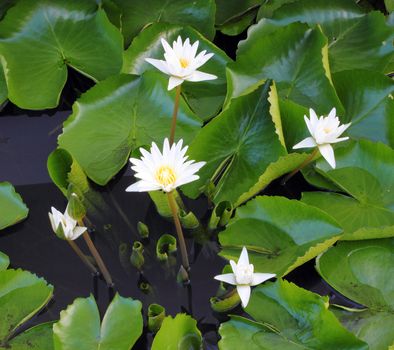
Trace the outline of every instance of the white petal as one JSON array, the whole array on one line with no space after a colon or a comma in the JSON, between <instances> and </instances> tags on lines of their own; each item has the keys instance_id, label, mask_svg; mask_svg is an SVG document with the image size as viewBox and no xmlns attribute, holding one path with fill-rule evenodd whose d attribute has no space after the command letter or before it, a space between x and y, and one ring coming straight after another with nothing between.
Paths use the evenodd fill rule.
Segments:
<instances>
[{"instance_id":1,"label":"white petal","mask_svg":"<svg viewBox=\"0 0 394 350\"><path fill-rule=\"evenodd\" d=\"M276 274L266 273L254 273L253 276L253 280L251 285L254 286L262 283L276 276Z\"/></svg>"},{"instance_id":2,"label":"white petal","mask_svg":"<svg viewBox=\"0 0 394 350\"><path fill-rule=\"evenodd\" d=\"M344 141L349 139L349 137L341 137L343 138L338 138L330 142L331 143L336 143Z\"/></svg>"},{"instance_id":3,"label":"white petal","mask_svg":"<svg viewBox=\"0 0 394 350\"><path fill-rule=\"evenodd\" d=\"M321 154L324 157L331 167L335 169L336 165L334 153L333 148L330 144L325 144L323 145L319 145L318 147Z\"/></svg>"},{"instance_id":4,"label":"white petal","mask_svg":"<svg viewBox=\"0 0 394 350\"><path fill-rule=\"evenodd\" d=\"M70 238L68 239L74 240L76 239L84 233L87 229L88 228L84 227L77 226L77 228L76 226L72 232L72 236L67 238Z\"/></svg>"},{"instance_id":5,"label":"white petal","mask_svg":"<svg viewBox=\"0 0 394 350\"><path fill-rule=\"evenodd\" d=\"M228 283L229 284L236 285L235 277L233 273L227 273L229 274L224 274L215 276L214 279L224 282Z\"/></svg>"},{"instance_id":6,"label":"white petal","mask_svg":"<svg viewBox=\"0 0 394 350\"><path fill-rule=\"evenodd\" d=\"M314 137L308 137L306 138L300 142L293 146L293 149L305 148L316 147L317 144L313 138Z\"/></svg>"},{"instance_id":7,"label":"white petal","mask_svg":"<svg viewBox=\"0 0 394 350\"><path fill-rule=\"evenodd\" d=\"M243 247L239 258L238 261L237 265L249 265L249 260L248 253L246 247Z\"/></svg>"},{"instance_id":8,"label":"white petal","mask_svg":"<svg viewBox=\"0 0 394 350\"><path fill-rule=\"evenodd\" d=\"M48 212L50 213L48 213L51 225L53 231L56 232L57 228L55 224L54 218L52 213Z\"/></svg>"},{"instance_id":9,"label":"white petal","mask_svg":"<svg viewBox=\"0 0 394 350\"><path fill-rule=\"evenodd\" d=\"M307 118L308 117L304 115L304 120L311 135L315 134L314 133L314 129L312 127L311 121Z\"/></svg>"},{"instance_id":10,"label":"white petal","mask_svg":"<svg viewBox=\"0 0 394 350\"><path fill-rule=\"evenodd\" d=\"M161 38L161 42L163 47L165 51L166 52L172 52L173 50L167 41L163 38Z\"/></svg>"},{"instance_id":11,"label":"white petal","mask_svg":"<svg viewBox=\"0 0 394 350\"><path fill-rule=\"evenodd\" d=\"M233 271L234 275L237 273L237 263L236 265L235 261L231 260L229 261Z\"/></svg>"},{"instance_id":12,"label":"white petal","mask_svg":"<svg viewBox=\"0 0 394 350\"><path fill-rule=\"evenodd\" d=\"M151 64L155 67L161 71L166 74L170 74L168 68L167 62L166 61L149 58L145 58L146 61Z\"/></svg>"},{"instance_id":13,"label":"white petal","mask_svg":"<svg viewBox=\"0 0 394 350\"><path fill-rule=\"evenodd\" d=\"M217 79L217 76L210 74L198 71L194 71L191 75L186 78L186 80L193 82L195 82L211 80Z\"/></svg>"},{"instance_id":14,"label":"white petal","mask_svg":"<svg viewBox=\"0 0 394 350\"><path fill-rule=\"evenodd\" d=\"M183 83L184 80L180 78L172 76L169 79L168 90L172 90L175 87Z\"/></svg>"},{"instance_id":15,"label":"white petal","mask_svg":"<svg viewBox=\"0 0 394 350\"><path fill-rule=\"evenodd\" d=\"M247 305L249 301L251 292L251 289L249 285L237 285L237 291L240 297L243 308L245 308Z\"/></svg>"},{"instance_id":16,"label":"white petal","mask_svg":"<svg viewBox=\"0 0 394 350\"><path fill-rule=\"evenodd\" d=\"M329 119L337 117L336 116L336 108L334 107L329 113L327 117L329 118Z\"/></svg>"},{"instance_id":17,"label":"white petal","mask_svg":"<svg viewBox=\"0 0 394 350\"><path fill-rule=\"evenodd\" d=\"M139 181L127 187L125 191L128 192L145 192L152 191L160 189L160 186L159 186L155 184L144 185L147 183L144 181Z\"/></svg>"}]
</instances>

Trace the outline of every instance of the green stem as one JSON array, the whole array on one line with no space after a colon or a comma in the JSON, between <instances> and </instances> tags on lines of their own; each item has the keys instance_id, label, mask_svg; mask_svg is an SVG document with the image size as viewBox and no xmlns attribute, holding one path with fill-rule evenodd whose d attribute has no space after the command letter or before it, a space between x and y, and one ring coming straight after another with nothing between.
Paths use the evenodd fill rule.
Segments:
<instances>
[{"instance_id":1,"label":"green stem","mask_svg":"<svg viewBox=\"0 0 394 350\"><path fill-rule=\"evenodd\" d=\"M294 176L297 172L301 170L313 160L317 153L318 152L318 148L315 148L311 154L302 162L300 166L299 166L285 177L280 184L285 185L288 180Z\"/></svg>"},{"instance_id":2,"label":"green stem","mask_svg":"<svg viewBox=\"0 0 394 350\"><path fill-rule=\"evenodd\" d=\"M87 230L83 233L83 237L86 243L98 266L101 271L104 278L106 282L109 287L113 287L113 282L110 274L104 262L91 239L89 234ZM83 220L79 220L78 223L80 226L84 226Z\"/></svg>"},{"instance_id":3,"label":"green stem","mask_svg":"<svg viewBox=\"0 0 394 350\"><path fill-rule=\"evenodd\" d=\"M95 276L99 275L99 273L98 271L81 250L74 241L70 240L67 240L67 241L71 247L79 257L92 272Z\"/></svg>"},{"instance_id":4,"label":"green stem","mask_svg":"<svg viewBox=\"0 0 394 350\"><path fill-rule=\"evenodd\" d=\"M179 106L181 90L181 85L179 85L176 87L176 91L175 100L172 118L171 128L170 135L170 140L169 138L170 145L172 145L174 141L175 137L175 131L177 122L177 118Z\"/></svg>"},{"instance_id":5,"label":"green stem","mask_svg":"<svg viewBox=\"0 0 394 350\"><path fill-rule=\"evenodd\" d=\"M180 221L178 215L176 202L172 192L167 192L167 196L169 205L172 213L176 230L178 237L179 244L181 252L182 260L182 264L186 271L189 271L190 269L188 258L187 250L183 233Z\"/></svg>"}]
</instances>

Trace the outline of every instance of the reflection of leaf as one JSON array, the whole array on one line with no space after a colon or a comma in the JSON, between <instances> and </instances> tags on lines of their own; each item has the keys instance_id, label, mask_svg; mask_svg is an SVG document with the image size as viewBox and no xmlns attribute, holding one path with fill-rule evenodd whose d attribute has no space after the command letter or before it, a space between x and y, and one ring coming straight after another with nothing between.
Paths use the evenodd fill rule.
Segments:
<instances>
[{"instance_id":1,"label":"reflection of leaf","mask_svg":"<svg viewBox=\"0 0 394 350\"><path fill-rule=\"evenodd\" d=\"M148 25L159 22L179 24L184 26L188 25L193 27L209 39L213 39L215 32L214 25L215 7L214 0L196 0L192 1L178 0L134 0L130 1L118 0L112 0L113 3L116 4L120 13L121 23L121 30L127 46L135 36Z\"/></svg>"},{"instance_id":2,"label":"reflection of leaf","mask_svg":"<svg viewBox=\"0 0 394 350\"><path fill-rule=\"evenodd\" d=\"M141 304L139 301L121 297L117 294L109 306L100 327L100 318L99 311L93 297L76 299L73 304L61 312L59 321L53 327L55 350L69 350L73 349L84 350L111 350L115 349L122 350L128 350L133 346L142 333L143 322L141 311Z\"/></svg>"},{"instance_id":3,"label":"reflection of leaf","mask_svg":"<svg viewBox=\"0 0 394 350\"><path fill-rule=\"evenodd\" d=\"M342 191L348 193L351 197L333 193L303 193L303 201L324 210L338 221L343 227L345 231L344 239L367 239L394 236L394 230L394 185L394 151L386 145L363 140L356 142L351 142L335 151L337 163L336 169L332 169L322 160L318 160L317 167L318 172L332 182Z\"/></svg>"},{"instance_id":4,"label":"reflection of leaf","mask_svg":"<svg viewBox=\"0 0 394 350\"><path fill-rule=\"evenodd\" d=\"M64 124L63 133L59 138L59 145L70 153L90 178L99 184L104 185L126 164L131 150L139 146L146 145L154 141L160 145L169 133L171 122L175 91L167 91L167 79L158 72L147 72L141 77L126 75L115 76L99 83L83 95L73 104L73 113ZM178 118L176 138L182 137L187 144L201 127L201 121L193 114L185 103L181 101Z\"/></svg>"},{"instance_id":5,"label":"reflection of leaf","mask_svg":"<svg viewBox=\"0 0 394 350\"><path fill-rule=\"evenodd\" d=\"M279 280L275 283L267 283L254 289L249 303L245 311L252 316L255 322L242 317L233 316L231 320L221 325L219 332L222 338L219 344L220 349L242 349L247 342L249 349L259 349L274 350L278 349L293 350L322 349L334 349L339 350L352 349L367 350L368 346L343 327L328 309L327 299L285 281Z\"/></svg>"},{"instance_id":6,"label":"reflection of leaf","mask_svg":"<svg viewBox=\"0 0 394 350\"><path fill-rule=\"evenodd\" d=\"M234 204L242 194L250 190L258 181L261 175L271 163L277 161L280 156L284 155L285 151L279 140L278 136L275 132L275 127L270 114L270 104L268 100L271 82L267 82L251 93L233 100L227 109L203 128L191 144L189 153L191 159L207 161L207 163L199 172L200 179L183 188L185 193L193 198L197 197L203 187L211 180L217 184L213 196L213 202L229 201Z\"/></svg>"},{"instance_id":7,"label":"reflection of leaf","mask_svg":"<svg viewBox=\"0 0 394 350\"><path fill-rule=\"evenodd\" d=\"M147 70L158 70L144 60L147 58L164 59L164 51L160 39L164 38L171 44L179 35L183 38L189 37L191 42L199 41L198 53L204 50L210 53L214 53L214 56L200 68L201 71L216 75L218 79L200 82L184 82L182 85L182 92L188 103L198 116L204 120L208 119L217 114L222 106L226 92L226 84L225 67L230 60L224 52L213 44L199 33L190 27L184 27L162 23L158 23L150 26L145 29L134 39L132 44L126 51L124 57L123 72L131 74L141 74Z\"/></svg>"},{"instance_id":8,"label":"reflection of leaf","mask_svg":"<svg viewBox=\"0 0 394 350\"><path fill-rule=\"evenodd\" d=\"M1 210L0 221L0 229L10 226L26 218L28 213L28 209L24 203L20 195L16 193L14 187L8 182L0 182L0 206Z\"/></svg>"},{"instance_id":9,"label":"reflection of leaf","mask_svg":"<svg viewBox=\"0 0 394 350\"><path fill-rule=\"evenodd\" d=\"M239 43L236 62L229 64L227 73L228 79L227 103L234 97L240 96L250 91L261 79L274 79L276 84L280 98L291 100L299 104L314 108L319 113L328 113L334 105L341 112L342 106L330 81L330 77L327 53L327 40L319 28L309 29L307 25L297 23L278 29L269 35L261 35L260 30L260 22L249 30L247 39Z\"/></svg>"},{"instance_id":10,"label":"reflection of leaf","mask_svg":"<svg viewBox=\"0 0 394 350\"><path fill-rule=\"evenodd\" d=\"M254 265L257 272L275 273L279 276L283 276L298 266L315 257L333 244L339 237L342 231L336 223L327 215L317 209L294 200L289 200L282 197L257 197L237 209L235 217L230 221L225 230L218 235L223 250L220 254L227 259L237 260L243 245L248 249L250 260Z\"/></svg>"},{"instance_id":11,"label":"reflection of leaf","mask_svg":"<svg viewBox=\"0 0 394 350\"><path fill-rule=\"evenodd\" d=\"M95 1L61 0L50 0L38 1L22 0L10 9L0 24L0 49L6 74L9 99L20 107L31 109L42 109L56 107L58 103L59 97L67 78L67 66L71 67L94 80L101 80L120 71L122 63L122 38L119 32L108 20L103 10L98 10Z\"/></svg>"},{"instance_id":12,"label":"reflection of leaf","mask_svg":"<svg viewBox=\"0 0 394 350\"><path fill-rule=\"evenodd\" d=\"M175 318L168 316L164 319L160 329L154 339L152 346L152 350L177 349L183 349L196 350L201 349L201 342L202 344L201 334L197 327L197 323L191 316L184 314L177 314Z\"/></svg>"}]
</instances>

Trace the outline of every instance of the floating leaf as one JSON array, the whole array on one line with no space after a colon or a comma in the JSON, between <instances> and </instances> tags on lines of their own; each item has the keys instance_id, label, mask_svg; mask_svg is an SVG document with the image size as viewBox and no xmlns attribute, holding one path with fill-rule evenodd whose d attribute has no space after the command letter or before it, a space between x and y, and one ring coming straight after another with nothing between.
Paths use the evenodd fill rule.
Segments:
<instances>
[{"instance_id":1,"label":"floating leaf","mask_svg":"<svg viewBox=\"0 0 394 350\"><path fill-rule=\"evenodd\" d=\"M21 197L15 190L13 186L8 182L0 182L0 206L1 210L0 221L0 230L19 222L26 218L28 214L28 209L24 203Z\"/></svg>"},{"instance_id":2,"label":"floating leaf","mask_svg":"<svg viewBox=\"0 0 394 350\"><path fill-rule=\"evenodd\" d=\"M0 60L0 106L6 101L8 96L8 92L6 83L4 75L3 68Z\"/></svg>"},{"instance_id":3,"label":"floating leaf","mask_svg":"<svg viewBox=\"0 0 394 350\"><path fill-rule=\"evenodd\" d=\"M131 42L131 39L135 37L142 30L147 26L159 22L179 24L184 26L188 25L193 27L208 38L213 39L215 32L214 24L215 8L214 0L198 0L194 1L176 0L170 0L165 2L158 0L135 0L131 1L115 0L111 0L117 6L121 16L121 30L127 45Z\"/></svg>"},{"instance_id":4,"label":"floating leaf","mask_svg":"<svg viewBox=\"0 0 394 350\"><path fill-rule=\"evenodd\" d=\"M275 127L270 114L270 104L268 100L271 82L268 81L251 93L233 100L227 109L203 128L191 144L189 151L190 159L208 162L199 172L200 179L183 187L183 192L194 199L203 191L205 186L211 182L216 184L212 199L216 203L223 201L228 201L235 204L239 197L250 189L259 179L261 175L271 163L276 161L280 156L284 155L285 151L279 140L278 136L275 132Z\"/></svg>"},{"instance_id":5,"label":"floating leaf","mask_svg":"<svg viewBox=\"0 0 394 350\"><path fill-rule=\"evenodd\" d=\"M289 200L283 197L275 197L261 196L254 199L237 209L235 217L230 221L225 230L219 234L219 239L223 249L220 254L229 260L237 260L244 245L247 248L251 262L253 263L257 272L274 273L281 277L324 251L338 240L342 231L336 222L329 216L315 208L294 200Z\"/></svg>"},{"instance_id":6,"label":"floating leaf","mask_svg":"<svg viewBox=\"0 0 394 350\"><path fill-rule=\"evenodd\" d=\"M343 227L345 231L344 239L367 239L394 236L394 230L394 185L394 150L383 144L361 140L357 142L348 142L346 146L340 147L335 151L337 163L336 169L332 169L321 159L317 164L317 170L330 181L334 183L342 191L348 193L351 197L333 193L309 193L303 195L303 201L320 208L335 218Z\"/></svg>"},{"instance_id":7,"label":"floating leaf","mask_svg":"<svg viewBox=\"0 0 394 350\"><path fill-rule=\"evenodd\" d=\"M269 35L260 35L260 23L248 31L248 38L244 41L240 42L237 53L237 61L228 65L227 73L228 81L228 89L226 103L232 98L248 93L262 79L275 79L279 97L285 99L289 99L299 104L312 107L319 113L328 113L334 105L341 112L343 108L330 81L330 76L327 53L327 40L319 28L310 29L304 24L297 23L278 29Z\"/></svg>"},{"instance_id":8,"label":"floating leaf","mask_svg":"<svg viewBox=\"0 0 394 350\"><path fill-rule=\"evenodd\" d=\"M9 257L5 254L1 252L0 253L0 271L6 270L9 265Z\"/></svg>"},{"instance_id":9,"label":"floating leaf","mask_svg":"<svg viewBox=\"0 0 394 350\"><path fill-rule=\"evenodd\" d=\"M258 18L266 17L270 18L259 22L260 31L272 31L272 27L285 26L295 22L307 23L312 27L319 25L329 41L328 52L331 70L335 72L352 69L367 69L384 71L394 52L392 43L390 39L392 32L382 13L375 11L365 14L363 10L352 1L334 0L329 1L321 0L305 0L301 1L276 1L268 10L266 5L262 6Z\"/></svg>"},{"instance_id":10,"label":"floating leaf","mask_svg":"<svg viewBox=\"0 0 394 350\"><path fill-rule=\"evenodd\" d=\"M71 154L89 177L98 184L104 185L126 164L131 150L139 146L149 144L154 141L162 145L162 140L168 135L170 130L175 91L167 91L167 80L158 72L148 72L142 77L127 75L115 76L99 83L83 95L73 104L73 113L64 124L63 133L59 138L59 145ZM181 102L178 116L177 135L181 135L186 143L190 142L201 125L201 121L192 113L185 103ZM106 125L100 129L96 125Z\"/></svg>"},{"instance_id":11,"label":"floating leaf","mask_svg":"<svg viewBox=\"0 0 394 350\"><path fill-rule=\"evenodd\" d=\"M364 305L374 311L381 311L394 312L394 280L390 277L394 272L394 239L381 239L379 240L370 240L350 242L341 242L336 246L330 249L317 260L317 269L321 276L334 288L344 295L360 304Z\"/></svg>"},{"instance_id":12,"label":"floating leaf","mask_svg":"<svg viewBox=\"0 0 394 350\"><path fill-rule=\"evenodd\" d=\"M30 109L39 109L52 108L57 106L60 94L67 78L67 65L96 81L101 80L120 71L122 63L122 38L120 33L108 20L103 10L97 10L97 6L94 1L84 1L72 0L68 1L56 0L31 1L23 0L8 10L7 14L0 24L0 50L4 58L3 62L8 89L8 98L19 107Z\"/></svg>"},{"instance_id":13,"label":"floating leaf","mask_svg":"<svg viewBox=\"0 0 394 350\"><path fill-rule=\"evenodd\" d=\"M109 306L104 317L100 328L100 317L98 309L93 297L76 299L73 304L61 312L59 321L53 327L55 350L91 350L95 349L106 350L114 349L123 350L129 350L135 343L142 333L143 322L141 312L141 304L139 301L121 297L117 294Z\"/></svg>"},{"instance_id":14,"label":"floating leaf","mask_svg":"<svg viewBox=\"0 0 394 350\"><path fill-rule=\"evenodd\" d=\"M47 284L45 280L27 271L9 269L0 272L0 313L2 316L2 321L0 324L0 347L5 346L15 330L21 325L28 320L42 308L46 305L52 296L53 291L53 287Z\"/></svg>"},{"instance_id":15,"label":"floating leaf","mask_svg":"<svg viewBox=\"0 0 394 350\"><path fill-rule=\"evenodd\" d=\"M184 314L177 314L175 318L168 316L164 319L160 329L154 339L152 346L152 350L160 350L181 349L198 350L201 348L202 342L201 334L197 327L197 323L191 316Z\"/></svg>"},{"instance_id":16,"label":"floating leaf","mask_svg":"<svg viewBox=\"0 0 394 350\"><path fill-rule=\"evenodd\" d=\"M132 44L126 51L124 57L123 72L127 73L140 75L147 70L158 70L146 61L145 58L164 59L164 50L161 43L161 38L165 38L170 44L180 35L183 38L190 38L191 42L199 41L199 45L198 52L205 50L211 53L215 53L213 57L201 67L201 71L216 75L218 79L200 82L184 82L182 85L182 93L190 106L199 117L206 120L217 114L222 106L226 92L226 80L225 67L230 60L224 52L213 44L192 28L160 23L149 26L143 30L134 40ZM165 76L163 72L159 74Z\"/></svg>"}]
</instances>

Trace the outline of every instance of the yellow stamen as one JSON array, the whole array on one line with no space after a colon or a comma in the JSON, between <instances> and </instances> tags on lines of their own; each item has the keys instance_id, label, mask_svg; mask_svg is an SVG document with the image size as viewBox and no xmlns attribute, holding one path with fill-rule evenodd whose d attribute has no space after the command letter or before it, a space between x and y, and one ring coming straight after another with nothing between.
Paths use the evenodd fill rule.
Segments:
<instances>
[{"instance_id":1,"label":"yellow stamen","mask_svg":"<svg viewBox=\"0 0 394 350\"><path fill-rule=\"evenodd\" d=\"M156 172L155 177L156 181L162 185L163 186L167 186L175 183L176 179L176 176L172 168L166 165L162 165Z\"/></svg>"},{"instance_id":2,"label":"yellow stamen","mask_svg":"<svg viewBox=\"0 0 394 350\"><path fill-rule=\"evenodd\" d=\"M179 59L181 67L184 68L188 67L189 63L189 62L188 60L184 58L181 58Z\"/></svg>"},{"instance_id":3,"label":"yellow stamen","mask_svg":"<svg viewBox=\"0 0 394 350\"><path fill-rule=\"evenodd\" d=\"M331 132L332 131L331 128L327 127L323 129L326 134L327 132L327 134Z\"/></svg>"}]
</instances>

